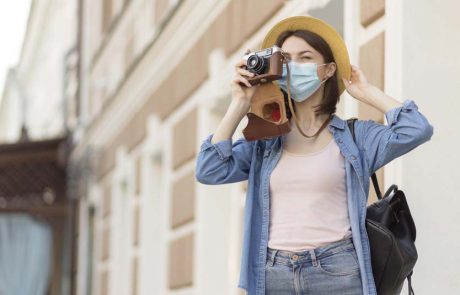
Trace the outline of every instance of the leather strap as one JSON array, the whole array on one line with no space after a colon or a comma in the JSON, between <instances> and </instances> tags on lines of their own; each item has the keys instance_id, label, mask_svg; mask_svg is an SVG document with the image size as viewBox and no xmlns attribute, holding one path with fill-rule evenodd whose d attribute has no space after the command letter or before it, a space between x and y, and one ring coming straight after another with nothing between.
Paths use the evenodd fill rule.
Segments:
<instances>
[{"instance_id":1,"label":"leather strap","mask_svg":"<svg viewBox=\"0 0 460 295\"><path fill-rule=\"evenodd\" d=\"M415 295L415 293L412 286L411 277L413 273L413 269L408 276L407 278L408 280L408 294L411 295Z\"/></svg>"}]
</instances>

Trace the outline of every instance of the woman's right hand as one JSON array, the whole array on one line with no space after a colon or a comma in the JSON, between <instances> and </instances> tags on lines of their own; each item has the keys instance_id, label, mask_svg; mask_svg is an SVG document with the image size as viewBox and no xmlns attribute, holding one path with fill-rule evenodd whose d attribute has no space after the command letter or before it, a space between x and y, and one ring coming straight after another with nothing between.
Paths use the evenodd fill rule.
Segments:
<instances>
[{"instance_id":1,"label":"woman's right hand","mask_svg":"<svg viewBox=\"0 0 460 295\"><path fill-rule=\"evenodd\" d=\"M232 100L233 100L248 106L248 109L251 103L252 98L259 85L251 85L247 79L255 76L256 75L243 67L247 64L245 59L241 59L235 66L235 75L232 81L231 80Z\"/></svg>"}]
</instances>

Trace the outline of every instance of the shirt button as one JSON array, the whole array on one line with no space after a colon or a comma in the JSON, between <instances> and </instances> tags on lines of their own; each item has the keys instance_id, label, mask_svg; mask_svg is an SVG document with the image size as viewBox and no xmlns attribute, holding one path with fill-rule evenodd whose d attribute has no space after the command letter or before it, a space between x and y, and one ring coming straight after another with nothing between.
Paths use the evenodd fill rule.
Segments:
<instances>
[{"instance_id":1,"label":"shirt button","mask_svg":"<svg viewBox=\"0 0 460 295\"><path fill-rule=\"evenodd\" d=\"M339 139L338 142L341 143L342 143L342 139Z\"/></svg>"},{"instance_id":2,"label":"shirt button","mask_svg":"<svg viewBox=\"0 0 460 295\"><path fill-rule=\"evenodd\" d=\"M353 155L352 154L351 159L355 160L357 158Z\"/></svg>"}]
</instances>

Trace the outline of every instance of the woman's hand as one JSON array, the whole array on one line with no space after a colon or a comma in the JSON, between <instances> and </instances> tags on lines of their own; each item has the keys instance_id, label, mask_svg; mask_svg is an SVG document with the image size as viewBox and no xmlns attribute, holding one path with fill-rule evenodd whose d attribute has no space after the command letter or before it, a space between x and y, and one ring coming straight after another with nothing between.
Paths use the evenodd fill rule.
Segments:
<instances>
[{"instance_id":1,"label":"woman's hand","mask_svg":"<svg viewBox=\"0 0 460 295\"><path fill-rule=\"evenodd\" d=\"M357 66L351 65L351 74L350 81L342 77L344 83L347 91L352 97L363 102L366 102L366 96L372 86L367 80L363 73Z\"/></svg>"},{"instance_id":2,"label":"woman's hand","mask_svg":"<svg viewBox=\"0 0 460 295\"><path fill-rule=\"evenodd\" d=\"M349 81L342 77L342 79L349 94L360 101L369 105L379 110L383 113L387 112L393 108L402 106L403 104L395 99L387 95L382 91L378 88L368 82L366 78L360 69L352 65L351 67L352 69L351 76Z\"/></svg>"},{"instance_id":3,"label":"woman's hand","mask_svg":"<svg viewBox=\"0 0 460 295\"><path fill-rule=\"evenodd\" d=\"M245 104L249 107L253 96L259 85L251 85L247 79L255 76L255 74L243 68L246 64L246 59L241 59L235 66L235 75L232 81L231 80L232 100L234 100Z\"/></svg>"}]
</instances>

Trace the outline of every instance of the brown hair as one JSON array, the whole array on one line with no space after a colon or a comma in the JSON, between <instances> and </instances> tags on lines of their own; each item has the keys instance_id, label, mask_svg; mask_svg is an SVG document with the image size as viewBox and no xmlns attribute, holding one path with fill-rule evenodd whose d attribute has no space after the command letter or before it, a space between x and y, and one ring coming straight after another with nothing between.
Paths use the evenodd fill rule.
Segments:
<instances>
[{"instance_id":1,"label":"brown hair","mask_svg":"<svg viewBox=\"0 0 460 295\"><path fill-rule=\"evenodd\" d=\"M310 31L304 30L288 30L280 34L277 39L275 44L280 47L282 47L282 45L288 37L295 36L303 39L323 56L325 63L335 62L332 51L326 41L319 35ZM324 84L324 94L322 102L318 105L315 106L315 112L317 115L324 114L332 114L336 112L336 106L340 99L337 74L337 68L335 72ZM286 110L288 118L292 117L287 99L287 94L283 91L285 100ZM295 111L295 104L292 105Z\"/></svg>"}]
</instances>

